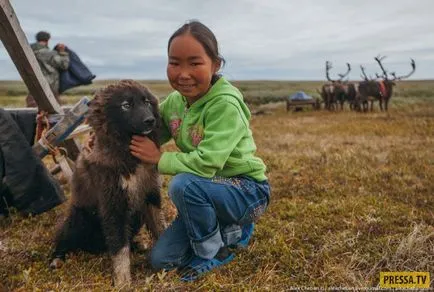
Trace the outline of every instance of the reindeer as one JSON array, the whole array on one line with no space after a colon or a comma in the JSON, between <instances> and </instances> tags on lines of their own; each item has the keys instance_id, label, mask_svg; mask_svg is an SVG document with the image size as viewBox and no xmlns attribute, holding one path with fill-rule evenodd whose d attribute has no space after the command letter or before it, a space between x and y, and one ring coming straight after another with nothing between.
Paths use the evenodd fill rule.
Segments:
<instances>
[{"instance_id":1,"label":"reindeer","mask_svg":"<svg viewBox=\"0 0 434 292\"><path fill-rule=\"evenodd\" d=\"M377 78L382 80L377 81L372 79L370 81L362 69L365 79L364 81L360 82L358 89L358 104L363 103L363 110L367 112L368 101L371 101L370 110L373 111L373 103L375 97L379 102L381 112L382 110L388 111L388 104L393 92L393 86L397 84L394 82L407 78L412 75L415 71L416 67L414 59L411 59L411 64L412 70L408 74L398 77L394 71L389 74L394 78L390 79L388 73L383 66L381 62L384 60L385 56L382 57L378 56L374 58L379 65L383 73L383 75L376 74ZM384 103L384 110L383 107L383 101Z\"/></svg>"},{"instance_id":2,"label":"reindeer","mask_svg":"<svg viewBox=\"0 0 434 292\"><path fill-rule=\"evenodd\" d=\"M346 81L340 81L336 82L334 90L335 92L336 99L340 104L341 110L343 110L343 105L346 100L349 104L350 110L354 110L354 102L356 98L358 90L358 84L356 83L348 82L348 80L344 80Z\"/></svg>"},{"instance_id":3,"label":"reindeer","mask_svg":"<svg viewBox=\"0 0 434 292\"><path fill-rule=\"evenodd\" d=\"M361 72L362 72L361 76L363 80L363 81L357 84L355 84L355 96L353 105L353 109L358 111L362 111L362 109L365 113L368 109L368 104L370 101L371 105L371 111L373 107L373 105L374 99L368 95L364 94L360 94L359 88L361 87L363 92L367 91L367 88L370 88L371 91L375 91L377 89L378 85L377 81L372 76L368 77L365 71L365 69L361 64L360 66ZM378 74L376 72L377 78L379 78Z\"/></svg>"},{"instance_id":4,"label":"reindeer","mask_svg":"<svg viewBox=\"0 0 434 292\"><path fill-rule=\"evenodd\" d=\"M351 67L349 63L347 63L347 72L343 74L337 74L340 78L336 80L331 79L329 75L329 71L332 67L332 64L328 61L326 61L326 77L329 82L323 85L320 93L323 100L325 104L325 108L329 110L333 110L335 108L335 104L338 100L341 106L342 110L344 101L342 94L342 87L343 89L342 81L349 73L351 71Z\"/></svg>"}]
</instances>

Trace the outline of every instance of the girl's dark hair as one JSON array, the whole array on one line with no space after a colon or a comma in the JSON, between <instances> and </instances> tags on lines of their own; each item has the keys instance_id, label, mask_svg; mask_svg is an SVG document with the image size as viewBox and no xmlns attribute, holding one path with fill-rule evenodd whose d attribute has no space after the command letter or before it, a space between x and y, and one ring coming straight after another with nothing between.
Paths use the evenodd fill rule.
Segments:
<instances>
[{"instance_id":1,"label":"girl's dark hair","mask_svg":"<svg viewBox=\"0 0 434 292\"><path fill-rule=\"evenodd\" d=\"M205 50L206 54L210 57L212 61L221 63L221 68L225 64L225 60L219 53L217 40L213 32L206 26L200 22L196 20L191 20L186 23L173 33L168 42L168 52L172 41L175 37L189 33L202 45ZM218 79L218 75L214 76L213 75L213 79ZM216 82L214 80L212 83Z\"/></svg>"}]
</instances>

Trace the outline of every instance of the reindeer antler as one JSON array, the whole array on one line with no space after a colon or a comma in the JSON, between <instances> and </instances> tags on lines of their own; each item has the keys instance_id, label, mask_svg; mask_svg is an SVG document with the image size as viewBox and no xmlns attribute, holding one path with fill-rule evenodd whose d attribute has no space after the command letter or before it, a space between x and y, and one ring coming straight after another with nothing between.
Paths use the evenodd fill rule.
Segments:
<instances>
[{"instance_id":1,"label":"reindeer antler","mask_svg":"<svg viewBox=\"0 0 434 292\"><path fill-rule=\"evenodd\" d=\"M328 81L335 82L335 80L332 80L329 75L329 71L332 67L332 63L330 61L326 61L326 77Z\"/></svg>"},{"instance_id":2,"label":"reindeer antler","mask_svg":"<svg viewBox=\"0 0 434 292\"><path fill-rule=\"evenodd\" d=\"M351 71L351 67L349 63L347 63L347 72L346 72L343 74L338 74L339 78L340 77L339 81L341 81L344 77L348 76L349 72Z\"/></svg>"},{"instance_id":3,"label":"reindeer antler","mask_svg":"<svg viewBox=\"0 0 434 292\"><path fill-rule=\"evenodd\" d=\"M412 70L406 75L401 76L397 77L394 71L393 73L392 71L391 75L395 78L392 80L401 80L407 78L413 74L415 72L416 66L414 59L411 58L411 62Z\"/></svg>"},{"instance_id":4,"label":"reindeer antler","mask_svg":"<svg viewBox=\"0 0 434 292\"><path fill-rule=\"evenodd\" d=\"M360 66L361 70L363 75L360 76L366 81L370 80L369 79L366 74L365 72L365 68L361 65Z\"/></svg>"},{"instance_id":5,"label":"reindeer antler","mask_svg":"<svg viewBox=\"0 0 434 292\"><path fill-rule=\"evenodd\" d=\"M329 71L332 67L332 66L331 62L327 61L326 62L326 74L327 80L332 82L336 82L336 80L331 79L329 75ZM338 75L340 78L337 80L340 81L347 76L351 70L351 66L348 62L347 65L347 71L343 74L338 74Z\"/></svg>"},{"instance_id":6,"label":"reindeer antler","mask_svg":"<svg viewBox=\"0 0 434 292\"><path fill-rule=\"evenodd\" d=\"M382 56L381 58L379 54L378 56L374 58L376 60L383 72L383 77L384 79L388 79L388 74L386 70L384 68L381 62L382 60L386 58L386 56Z\"/></svg>"}]
</instances>

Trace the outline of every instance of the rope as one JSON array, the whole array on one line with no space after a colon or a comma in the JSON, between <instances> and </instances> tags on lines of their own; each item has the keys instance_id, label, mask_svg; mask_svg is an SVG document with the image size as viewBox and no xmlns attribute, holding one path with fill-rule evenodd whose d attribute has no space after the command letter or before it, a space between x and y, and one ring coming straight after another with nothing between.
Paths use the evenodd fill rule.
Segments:
<instances>
[{"instance_id":1,"label":"rope","mask_svg":"<svg viewBox=\"0 0 434 292\"><path fill-rule=\"evenodd\" d=\"M89 133L87 138L83 146L82 150L87 151L88 153L92 152L93 147L95 142L95 131L94 133L93 131Z\"/></svg>"},{"instance_id":2,"label":"rope","mask_svg":"<svg viewBox=\"0 0 434 292\"><path fill-rule=\"evenodd\" d=\"M50 144L49 153L50 153L55 164L60 166L61 169L63 174L69 183L71 181L73 173L72 169L74 168L75 163L70 159L69 158L67 154L67 150L63 147L55 147L53 148Z\"/></svg>"},{"instance_id":3,"label":"rope","mask_svg":"<svg viewBox=\"0 0 434 292\"><path fill-rule=\"evenodd\" d=\"M70 181L72 174L71 170L75 163L68 157L68 153L66 148L52 145L47 139L45 134L50 130L50 126L48 118L48 113L45 111L41 111L37 114L36 121L36 129L35 142L41 140L41 144L47 148L48 152L52 157L53 160L56 165L59 165L67 178L69 182ZM63 161L63 157L66 161L66 165L61 161Z\"/></svg>"},{"instance_id":4,"label":"rope","mask_svg":"<svg viewBox=\"0 0 434 292\"><path fill-rule=\"evenodd\" d=\"M36 117L36 126L35 143L37 143L44 135L50 128L50 126L48 118L48 114L47 112L42 110L43 111L39 111Z\"/></svg>"}]
</instances>

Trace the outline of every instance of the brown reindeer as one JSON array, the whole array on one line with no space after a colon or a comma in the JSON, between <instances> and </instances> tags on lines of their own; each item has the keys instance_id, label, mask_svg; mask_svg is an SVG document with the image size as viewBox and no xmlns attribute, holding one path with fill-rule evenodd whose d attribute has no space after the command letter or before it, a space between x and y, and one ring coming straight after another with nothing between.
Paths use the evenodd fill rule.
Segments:
<instances>
[{"instance_id":1,"label":"brown reindeer","mask_svg":"<svg viewBox=\"0 0 434 292\"><path fill-rule=\"evenodd\" d=\"M369 90L373 92L375 92L378 88L378 84L376 80L372 76L368 77L365 71L365 68L361 65L360 64L361 73L362 71L361 76L363 80L363 81L355 85L356 92L355 93L355 97L353 105L353 109L358 111L362 111L366 112L368 109L368 104L370 101L371 105L371 111L373 107L374 97L364 94L360 94L359 89L361 85L362 89L362 92L368 91L367 88L371 88ZM377 78L377 79L379 79L380 78L376 72Z\"/></svg>"},{"instance_id":2,"label":"brown reindeer","mask_svg":"<svg viewBox=\"0 0 434 292\"><path fill-rule=\"evenodd\" d=\"M340 80L335 83L334 94L335 94L335 98L340 104L340 109L343 110L345 101L349 103L350 110L354 110L354 102L356 98L358 90L358 83L349 82L348 80L343 80L345 81ZM338 75L341 76L341 74Z\"/></svg>"},{"instance_id":3,"label":"brown reindeer","mask_svg":"<svg viewBox=\"0 0 434 292\"><path fill-rule=\"evenodd\" d=\"M344 100L340 100L342 93L343 84L342 80L348 75L351 70L351 67L349 63L347 63L347 72L343 74L338 74L339 78L338 80L334 80L330 78L329 71L332 67L332 63L326 60L326 77L329 82L323 85L320 93L323 100L325 104L325 108L329 110L335 110L335 104L339 101L341 105L341 109L343 108L343 104Z\"/></svg>"},{"instance_id":4,"label":"brown reindeer","mask_svg":"<svg viewBox=\"0 0 434 292\"><path fill-rule=\"evenodd\" d=\"M335 94L340 104L341 110L343 110L344 103L347 101L351 110L354 110L354 101L356 97L358 84L347 82L341 82L336 85L335 90Z\"/></svg>"},{"instance_id":5,"label":"brown reindeer","mask_svg":"<svg viewBox=\"0 0 434 292\"><path fill-rule=\"evenodd\" d=\"M401 80L407 78L412 75L415 71L416 66L415 61L411 58L411 64L412 70L408 74L401 76L396 76L396 72L391 72L390 74L394 78L390 79L388 73L383 66L381 62L385 57L378 56L374 58L379 65L384 75L376 75L379 80L368 79L362 68L362 71L365 77L365 80L359 83L357 101L358 106L363 105L363 111L368 111L368 101L371 101L370 110L373 111L373 102L376 98L379 102L381 112L382 110L388 111L388 105L389 101L392 96L393 92L393 86L396 85L395 81ZM384 110L383 107L383 101L384 103Z\"/></svg>"}]
</instances>

